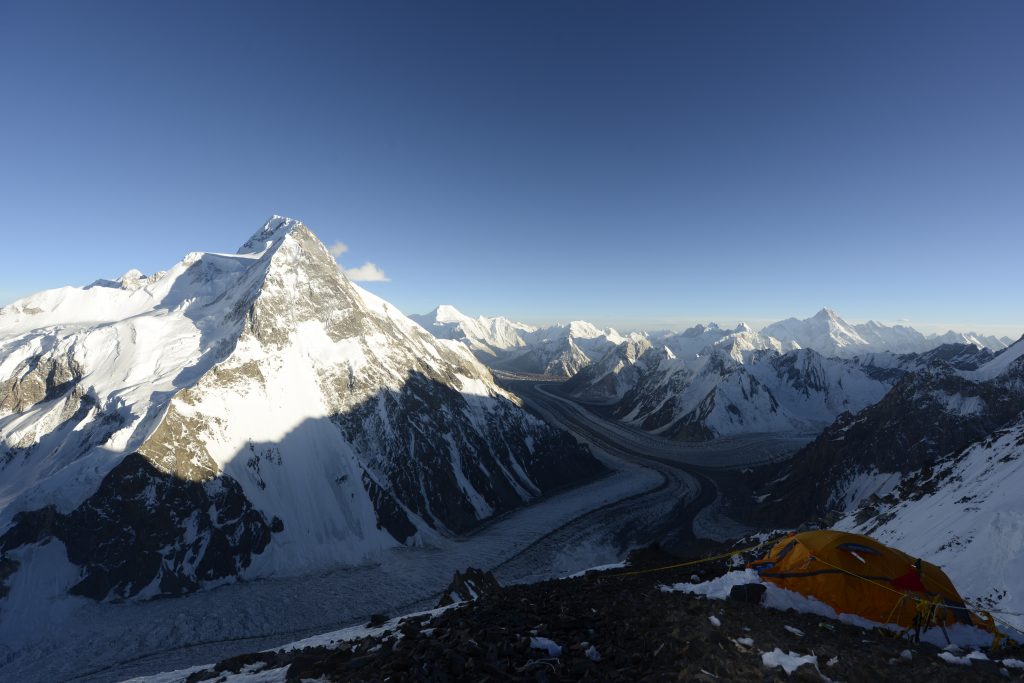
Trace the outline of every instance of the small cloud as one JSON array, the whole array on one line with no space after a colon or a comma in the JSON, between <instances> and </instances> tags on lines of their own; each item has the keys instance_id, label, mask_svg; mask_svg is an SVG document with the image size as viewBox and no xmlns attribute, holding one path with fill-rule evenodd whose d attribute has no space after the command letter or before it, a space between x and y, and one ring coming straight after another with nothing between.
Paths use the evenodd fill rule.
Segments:
<instances>
[{"instance_id":1,"label":"small cloud","mask_svg":"<svg viewBox=\"0 0 1024 683\"><path fill-rule=\"evenodd\" d=\"M336 259L346 252L348 250L348 246L341 242L336 242L329 246L328 249L329 253Z\"/></svg>"},{"instance_id":2,"label":"small cloud","mask_svg":"<svg viewBox=\"0 0 1024 683\"><path fill-rule=\"evenodd\" d=\"M343 269L344 274L352 281L383 282L387 282L391 280L377 265L371 262L367 262L362 265L351 269Z\"/></svg>"}]
</instances>

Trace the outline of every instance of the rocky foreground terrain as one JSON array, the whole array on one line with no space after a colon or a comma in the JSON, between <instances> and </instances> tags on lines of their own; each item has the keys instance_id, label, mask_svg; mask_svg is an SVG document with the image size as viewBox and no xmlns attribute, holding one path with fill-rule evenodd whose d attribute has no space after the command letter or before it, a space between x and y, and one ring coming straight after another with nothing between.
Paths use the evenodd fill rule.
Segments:
<instances>
[{"instance_id":1,"label":"rocky foreground terrain","mask_svg":"<svg viewBox=\"0 0 1024 683\"><path fill-rule=\"evenodd\" d=\"M468 585L452 586L456 591L480 592L477 598L437 612L389 620L381 614L365 632L321 639L317 645L242 655L182 676L188 681L475 681L868 681L891 680L916 681L1023 680L1024 647L1006 643L988 659L969 659L964 652L946 652L933 645L917 643L791 610L785 612L738 600L712 600L686 593L662 591L664 585L712 578L729 570L725 561L689 567L629 574L680 561L659 551L649 550L634 554L625 568L534 584L486 588L478 576ZM789 671L773 663L777 661L788 664Z\"/></svg>"}]
</instances>

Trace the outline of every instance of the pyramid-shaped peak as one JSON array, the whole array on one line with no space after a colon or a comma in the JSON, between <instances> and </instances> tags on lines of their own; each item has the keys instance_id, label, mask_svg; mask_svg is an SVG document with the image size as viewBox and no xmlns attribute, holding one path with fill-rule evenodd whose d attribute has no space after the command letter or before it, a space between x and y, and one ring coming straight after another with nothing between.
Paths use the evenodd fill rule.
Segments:
<instances>
[{"instance_id":1,"label":"pyramid-shaped peak","mask_svg":"<svg viewBox=\"0 0 1024 683\"><path fill-rule=\"evenodd\" d=\"M823 320L837 320L840 318L835 311L827 307L824 307L814 315L813 318Z\"/></svg>"},{"instance_id":2,"label":"pyramid-shaped peak","mask_svg":"<svg viewBox=\"0 0 1024 683\"><path fill-rule=\"evenodd\" d=\"M278 242L287 235L299 229L308 231L307 227L299 220L274 214L271 218L238 249L238 254L246 254L263 252L274 243Z\"/></svg>"},{"instance_id":3,"label":"pyramid-shaped peak","mask_svg":"<svg viewBox=\"0 0 1024 683\"><path fill-rule=\"evenodd\" d=\"M439 322L457 322L466 319L466 316L453 306L448 304L443 304L436 307L432 314L433 318Z\"/></svg>"}]
</instances>

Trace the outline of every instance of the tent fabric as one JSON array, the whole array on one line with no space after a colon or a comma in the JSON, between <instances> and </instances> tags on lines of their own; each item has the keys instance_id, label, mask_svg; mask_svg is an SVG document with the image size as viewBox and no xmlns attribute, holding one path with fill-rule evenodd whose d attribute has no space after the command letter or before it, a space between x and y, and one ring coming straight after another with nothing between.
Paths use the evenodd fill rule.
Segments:
<instances>
[{"instance_id":1,"label":"tent fabric","mask_svg":"<svg viewBox=\"0 0 1024 683\"><path fill-rule=\"evenodd\" d=\"M941 605L933 617L933 623L948 624L956 622L971 624L970 614L952 582L939 567L882 544L867 536L831 530L801 532L784 538L775 544L764 558L748 565L765 580L790 590L818 599L842 614L853 614L880 623L894 623L904 627L913 627L920 600L938 600Z\"/></svg>"}]
</instances>

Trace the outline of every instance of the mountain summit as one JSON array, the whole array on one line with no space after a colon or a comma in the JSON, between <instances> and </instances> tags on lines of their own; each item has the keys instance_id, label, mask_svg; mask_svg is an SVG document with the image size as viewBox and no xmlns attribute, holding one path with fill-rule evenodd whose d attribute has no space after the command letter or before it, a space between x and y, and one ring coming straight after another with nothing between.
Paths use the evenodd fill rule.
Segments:
<instances>
[{"instance_id":1,"label":"mountain summit","mask_svg":"<svg viewBox=\"0 0 1024 683\"><path fill-rule=\"evenodd\" d=\"M299 230L308 230L300 221L279 215L274 215L238 249L237 254L251 254L264 252L274 244L293 232Z\"/></svg>"},{"instance_id":2,"label":"mountain summit","mask_svg":"<svg viewBox=\"0 0 1024 683\"><path fill-rule=\"evenodd\" d=\"M95 598L170 595L236 579L359 562L391 546L423 544L438 535L458 534L546 492L596 475L602 468L585 449L522 410L517 398L498 388L488 372L462 344L438 340L382 300L351 283L316 236L298 220L274 216L232 255L193 252L167 271L126 281L40 292L0 310L0 547L6 559L30 573L39 544L62 543L69 568L59 589Z\"/></svg>"}]
</instances>

